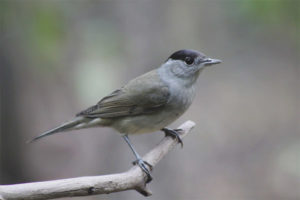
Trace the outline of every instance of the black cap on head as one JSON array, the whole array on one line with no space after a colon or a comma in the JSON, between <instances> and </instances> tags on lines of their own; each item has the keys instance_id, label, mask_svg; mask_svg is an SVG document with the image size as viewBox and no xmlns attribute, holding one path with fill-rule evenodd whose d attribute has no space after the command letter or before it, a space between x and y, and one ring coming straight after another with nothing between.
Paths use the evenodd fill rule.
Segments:
<instances>
[{"instance_id":1,"label":"black cap on head","mask_svg":"<svg viewBox=\"0 0 300 200\"><path fill-rule=\"evenodd\" d=\"M206 56L201 53L195 50L185 49L177 51L171 55L168 59L179 60L186 62L188 64L192 64L194 62L195 58L200 57L198 56L205 58L205 57Z\"/></svg>"}]
</instances>

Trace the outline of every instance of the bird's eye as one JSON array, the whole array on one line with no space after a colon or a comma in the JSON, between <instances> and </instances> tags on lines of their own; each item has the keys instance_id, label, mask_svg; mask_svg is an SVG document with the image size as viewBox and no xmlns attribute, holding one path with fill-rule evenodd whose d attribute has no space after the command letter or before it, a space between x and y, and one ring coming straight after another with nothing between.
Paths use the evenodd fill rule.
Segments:
<instances>
[{"instance_id":1,"label":"bird's eye","mask_svg":"<svg viewBox=\"0 0 300 200\"><path fill-rule=\"evenodd\" d=\"M194 62L193 58L189 57L186 57L185 60L186 64L190 65L191 64Z\"/></svg>"}]
</instances>

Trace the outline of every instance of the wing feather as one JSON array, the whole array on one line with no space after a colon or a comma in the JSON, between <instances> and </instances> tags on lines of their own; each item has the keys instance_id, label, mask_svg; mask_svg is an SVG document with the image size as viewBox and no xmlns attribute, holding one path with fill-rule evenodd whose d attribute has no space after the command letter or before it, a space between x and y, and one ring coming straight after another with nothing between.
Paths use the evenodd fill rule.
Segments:
<instances>
[{"instance_id":1,"label":"wing feather","mask_svg":"<svg viewBox=\"0 0 300 200\"><path fill-rule=\"evenodd\" d=\"M162 108L168 102L169 96L169 89L160 79L156 71L151 71L131 81L126 85L120 89L115 91L109 95L100 100L97 104L77 114L77 116L81 116L93 118L112 118L129 116L145 114L151 113L156 111Z\"/></svg>"}]
</instances>

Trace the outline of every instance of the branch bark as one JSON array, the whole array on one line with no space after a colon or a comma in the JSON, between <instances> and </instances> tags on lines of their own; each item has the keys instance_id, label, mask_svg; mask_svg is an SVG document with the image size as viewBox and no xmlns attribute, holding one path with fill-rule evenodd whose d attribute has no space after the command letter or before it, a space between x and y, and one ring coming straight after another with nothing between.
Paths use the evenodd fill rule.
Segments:
<instances>
[{"instance_id":1,"label":"branch bark","mask_svg":"<svg viewBox=\"0 0 300 200\"><path fill-rule=\"evenodd\" d=\"M40 182L9 185L0 185L0 200L34 200L51 199L65 197L86 196L100 194L105 194L128 190L135 190L145 196L150 196L152 193L147 187L146 181L147 177L138 166L134 166L126 172L117 174L73 178ZM168 152L174 148L177 143L177 140L170 137L165 137L158 145L144 156L143 159L149 163L154 167ZM182 138L190 132L195 125L195 123L191 121L187 121L177 129L181 129L180 136Z\"/></svg>"}]
</instances>

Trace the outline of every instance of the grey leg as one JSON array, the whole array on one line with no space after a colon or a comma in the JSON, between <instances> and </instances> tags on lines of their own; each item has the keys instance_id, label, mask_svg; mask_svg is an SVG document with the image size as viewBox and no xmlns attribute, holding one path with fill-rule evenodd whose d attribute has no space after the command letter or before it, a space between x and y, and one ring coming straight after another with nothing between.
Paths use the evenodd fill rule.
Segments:
<instances>
[{"instance_id":1,"label":"grey leg","mask_svg":"<svg viewBox=\"0 0 300 200\"><path fill-rule=\"evenodd\" d=\"M147 162L142 160L141 156L139 155L132 145L129 139L128 135L123 135L125 136L122 136L131 149L136 158L136 161L133 162L134 165L139 165L139 166L146 174L148 178L146 182L148 183L152 180L152 176L151 176L150 172L146 166L147 165L151 170L152 168L152 166Z\"/></svg>"}]
</instances>

